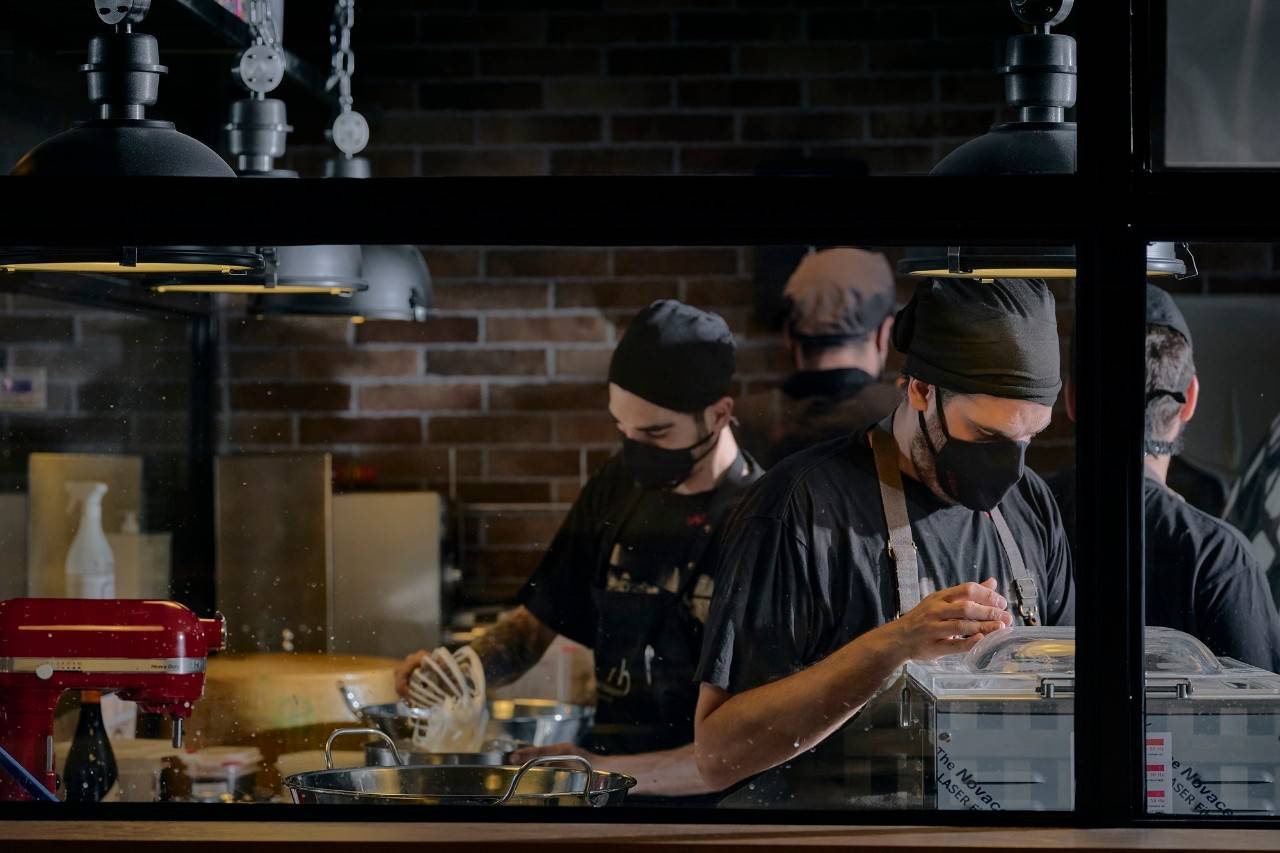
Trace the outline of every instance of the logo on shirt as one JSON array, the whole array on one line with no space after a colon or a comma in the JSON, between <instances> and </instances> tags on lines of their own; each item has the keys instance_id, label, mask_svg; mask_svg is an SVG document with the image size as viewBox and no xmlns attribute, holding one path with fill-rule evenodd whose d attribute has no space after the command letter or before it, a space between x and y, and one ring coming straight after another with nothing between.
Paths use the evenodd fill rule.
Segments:
<instances>
[{"instance_id":1,"label":"logo on shirt","mask_svg":"<svg viewBox=\"0 0 1280 853\"><path fill-rule=\"evenodd\" d=\"M697 528L706 526L709 522L709 516L704 512L690 514L686 518L686 526L690 528Z\"/></svg>"}]
</instances>

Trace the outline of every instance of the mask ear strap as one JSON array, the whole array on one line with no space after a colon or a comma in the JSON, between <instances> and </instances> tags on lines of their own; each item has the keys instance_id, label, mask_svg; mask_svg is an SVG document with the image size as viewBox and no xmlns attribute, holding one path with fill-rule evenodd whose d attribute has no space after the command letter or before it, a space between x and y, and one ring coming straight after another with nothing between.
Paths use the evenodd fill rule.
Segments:
<instances>
[{"instance_id":1,"label":"mask ear strap","mask_svg":"<svg viewBox=\"0 0 1280 853\"><path fill-rule=\"evenodd\" d=\"M943 406L942 395L943 393L941 387L935 385L934 388L936 407L942 433L947 440L951 441L951 435L949 431Z\"/></svg>"}]
</instances>

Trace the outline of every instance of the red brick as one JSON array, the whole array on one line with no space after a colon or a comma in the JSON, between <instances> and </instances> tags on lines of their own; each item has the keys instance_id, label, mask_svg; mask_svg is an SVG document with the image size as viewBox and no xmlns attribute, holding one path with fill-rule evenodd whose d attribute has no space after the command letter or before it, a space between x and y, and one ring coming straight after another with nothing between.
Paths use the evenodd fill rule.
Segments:
<instances>
[{"instance_id":1,"label":"red brick","mask_svg":"<svg viewBox=\"0 0 1280 853\"><path fill-rule=\"evenodd\" d=\"M800 106L802 101L801 83L795 80L741 79L691 80L680 81L678 91L678 105L683 108L731 107L735 108Z\"/></svg>"},{"instance_id":2,"label":"red brick","mask_svg":"<svg viewBox=\"0 0 1280 853\"><path fill-rule=\"evenodd\" d=\"M575 15L555 15L548 19L547 39L549 43L569 43L608 44L632 42L667 41L671 33L671 17L666 14L640 15L579 14Z\"/></svg>"},{"instance_id":3,"label":"red brick","mask_svg":"<svg viewBox=\"0 0 1280 853\"><path fill-rule=\"evenodd\" d=\"M373 78L464 78L473 76L475 72L475 52L468 50L451 50L438 48L402 47L375 47L361 50L358 80Z\"/></svg>"},{"instance_id":4,"label":"red brick","mask_svg":"<svg viewBox=\"0 0 1280 853\"><path fill-rule=\"evenodd\" d=\"M696 275L735 274L738 270L738 250L730 248L685 248L663 249L634 248L615 250L615 271L617 275L678 275L683 276Z\"/></svg>"},{"instance_id":5,"label":"red brick","mask_svg":"<svg viewBox=\"0 0 1280 853\"><path fill-rule=\"evenodd\" d=\"M803 17L798 13L691 12L680 12L676 18L676 40L681 41L722 42L783 41L800 40L803 30Z\"/></svg>"},{"instance_id":6,"label":"red brick","mask_svg":"<svg viewBox=\"0 0 1280 853\"><path fill-rule=\"evenodd\" d=\"M486 319L486 340L492 342L537 341L571 342L608 341L611 330L610 324L598 314L586 315L564 315L517 317L503 317L491 316Z\"/></svg>"},{"instance_id":7,"label":"red brick","mask_svg":"<svg viewBox=\"0 0 1280 853\"><path fill-rule=\"evenodd\" d=\"M130 427L128 418L113 416L76 417L51 419L45 416L9 415L6 426L0 429L0 444L4 445L7 452L18 458L26 457L20 448L25 445L30 447L27 452L46 450L51 446L66 448L87 444L108 445L114 448L129 440Z\"/></svg>"},{"instance_id":8,"label":"red brick","mask_svg":"<svg viewBox=\"0 0 1280 853\"><path fill-rule=\"evenodd\" d=\"M350 386L340 383L254 383L232 385L230 392L230 404L234 411L341 411L349 408L351 395Z\"/></svg>"},{"instance_id":9,"label":"red brick","mask_svg":"<svg viewBox=\"0 0 1280 853\"><path fill-rule=\"evenodd\" d=\"M105 339L122 342L125 346L148 347L184 348L188 345L188 333L185 323L172 320L164 320L143 316L116 316L89 315L80 317L80 337L84 342ZM50 339L45 336L61 334L56 324L61 321L39 318L22 318L18 321L24 325L31 321L33 327L28 334L41 336L33 339ZM5 341L3 326L0 326L0 341ZM17 332L17 341L22 341L21 332ZM53 323L48 328L44 323Z\"/></svg>"},{"instance_id":10,"label":"red brick","mask_svg":"<svg viewBox=\"0 0 1280 853\"><path fill-rule=\"evenodd\" d=\"M736 358L737 375L783 375L789 373L793 368L789 355L781 346L773 345L739 347Z\"/></svg>"},{"instance_id":11,"label":"red brick","mask_svg":"<svg viewBox=\"0 0 1280 853\"><path fill-rule=\"evenodd\" d=\"M931 144L904 144L820 146L814 146L811 150L815 157L850 158L862 161L866 164L871 174L921 174L929 172L935 163L935 156Z\"/></svg>"},{"instance_id":12,"label":"red brick","mask_svg":"<svg viewBox=\"0 0 1280 853\"><path fill-rule=\"evenodd\" d=\"M538 82L443 82L422 84L418 91L420 109L425 111L446 110L476 111L481 110L534 110L542 108L542 89Z\"/></svg>"},{"instance_id":13,"label":"red brick","mask_svg":"<svg viewBox=\"0 0 1280 853\"><path fill-rule=\"evenodd\" d=\"M485 545L494 546L526 546L544 549L549 546L560 526L561 520L559 514L522 514L505 513L489 515L479 520L479 529Z\"/></svg>"},{"instance_id":14,"label":"red brick","mask_svg":"<svg viewBox=\"0 0 1280 853\"><path fill-rule=\"evenodd\" d=\"M579 415L555 415L555 443L560 444L615 444L621 439L610 415L606 411L598 415L583 414Z\"/></svg>"},{"instance_id":15,"label":"red brick","mask_svg":"<svg viewBox=\"0 0 1280 853\"><path fill-rule=\"evenodd\" d=\"M646 281L630 280L623 282L608 280L585 282L558 282L555 286L555 303L557 308L642 308L659 299L677 298L677 281L670 279L656 279Z\"/></svg>"},{"instance_id":16,"label":"red brick","mask_svg":"<svg viewBox=\"0 0 1280 853\"><path fill-rule=\"evenodd\" d=\"M417 448L400 450L371 450L363 449L357 453L339 453L334 455L335 472L342 469L352 473L359 470L363 478L377 484L420 483L430 481L447 483L449 475L449 450L437 448ZM481 469L481 451L461 451L455 452L458 476L477 476Z\"/></svg>"},{"instance_id":17,"label":"red brick","mask_svg":"<svg viewBox=\"0 0 1280 853\"><path fill-rule=\"evenodd\" d=\"M795 159L803 155L803 147L753 146L683 147L680 159L680 170L682 174L729 174L752 175L762 166L774 161Z\"/></svg>"},{"instance_id":18,"label":"red brick","mask_svg":"<svg viewBox=\"0 0 1280 853\"><path fill-rule=\"evenodd\" d=\"M642 48L614 48L609 50L607 58L608 74L618 76L645 76L649 77L724 74L732 71L732 50L727 47L648 47Z\"/></svg>"},{"instance_id":19,"label":"red brick","mask_svg":"<svg viewBox=\"0 0 1280 853\"><path fill-rule=\"evenodd\" d=\"M673 172L675 153L673 149L663 148L641 148L609 149L587 148L583 149L565 149L552 152L550 170L553 175L643 175L668 174Z\"/></svg>"},{"instance_id":20,"label":"red brick","mask_svg":"<svg viewBox=\"0 0 1280 853\"><path fill-rule=\"evenodd\" d=\"M433 247L423 249L424 256L434 279L470 277L478 275L480 268L480 250L473 248Z\"/></svg>"},{"instance_id":21,"label":"red brick","mask_svg":"<svg viewBox=\"0 0 1280 853\"><path fill-rule=\"evenodd\" d=\"M80 384L78 390L78 406L81 411L90 412L168 411L184 409L189 405L190 387L188 383L158 382L128 382L95 381Z\"/></svg>"},{"instance_id":22,"label":"red brick","mask_svg":"<svg viewBox=\"0 0 1280 853\"><path fill-rule=\"evenodd\" d=\"M604 349L557 349L555 355L555 372L557 376L587 376L604 380L607 375L608 367L613 351L612 347Z\"/></svg>"},{"instance_id":23,"label":"red brick","mask_svg":"<svg viewBox=\"0 0 1280 853\"><path fill-rule=\"evenodd\" d=\"M905 77L847 77L809 81L809 103L815 107L863 107L869 105L930 103L933 98L933 81L928 75Z\"/></svg>"},{"instance_id":24,"label":"red brick","mask_svg":"<svg viewBox=\"0 0 1280 853\"><path fill-rule=\"evenodd\" d=\"M546 108L556 110L571 110L594 109L607 110L644 109L668 107L672 104L671 84L664 81L640 81L590 78L573 78L546 80Z\"/></svg>"},{"instance_id":25,"label":"red brick","mask_svg":"<svg viewBox=\"0 0 1280 853\"><path fill-rule=\"evenodd\" d=\"M685 298L687 302L700 306L752 305L754 300L753 282L749 279L731 278L729 279L704 279L692 280L686 283Z\"/></svg>"},{"instance_id":26,"label":"red brick","mask_svg":"<svg viewBox=\"0 0 1280 853\"><path fill-rule=\"evenodd\" d=\"M430 317L424 322L411 322L392 320L372 320L359 325L356 333L358 343L468 343L477 341L479 332L478 319L471 317Z\"/></svg>"},{"instance_id":27,"label":"red brick","mask_svg":"<svg viewBox=\"0 0 1280 853\"><path fill-rule=\"evenodd\" d=\"M744 118L743 138L747 140L773 141L782 140L806 140L861 139L864 133L864 121L862 115L851 113L807 113L802 115L749 115Z\"/></svg>"},{"instance_id":28,"label":"red brick","mask_svg":"<svg viewBox=\"0 0 1280 853\"><path fill-rule=\"evenodd\" d=\"M185 411L163 415L132 415L134 440L147 447L149 453L154 453L161 447L166 446L181 450L186 448L190 440L191 431L190 420Z\"/></svg>"},{"instance_id":29,"label":"red brick","mask_svg":"<svg viewBox=\"0 0 1280 853\"><path fill-rule=\"evenodd\" d=\"M485 482L463 482L458 484L458 497L463 501L471 503L545 503L550 501L550 488L547 482L519 481L487 481Z\"/></svg>"},{"instance_id":30,"label":"red brick","mask_svg":"<svg viewBox=\"0 0 1280 853\"><path fill-rule=\"evenodd\" d=\"M929 32L930 16L927 10L910 10L894 11L882 10L873 10L811 12L808 19L808 36L810 41L865 41L908 38ZM974 4L965 4L965 12L969 12ZM989 31L994 33L1002 31L997 28Z\"/></svg>"},{"instance_id":31,"label":"red brick","mask_svg":"<svg viewBox=\"0 0 1280 853\"><path fill-rule=\"evenodd\" d=\"M872 136L878 138L928 138L941 136L962 137L978 136L986 132L994 124L995 116L991 110L912 110L906 111L894 110L872 113L870 119L870 131Z\"/></svg>"},{"instance_id":32,"label":"red brick","mask_svg":"<svg viewBox=\"0 0 1280 853\"><path fill-rule=\"evenodd\" d=\"M508 450L494 449L488 451L488 475L495 477L540 477L577 476L580 468L580 455L578 450L539 449L535 450Z\"/></svg>"},{"instance_id":33,"label":"red brick","mask_svg":"<svg viewBox=\"0 0 1280 853\"><path fill-rule=\"evenodd\" d=\"M572 49L559 47L513 50L483 50L478 53L480 74L491 77L495 76L509 78L581 75L598 75L602 71L603 59L601 52L595 49Z\"/></svg>"},{"instance_id":34,"label":"red brick","mask_svg":"<svg viewBox=\"0 0 1280 853\"><path fill-rule=\"evenodd\" d=\"M310 379L349 377L372 377L411 376L420 373L418 352L414 350L380 350L350 349L338 351L301 351L296 354L298 377Z\"/></svg>"},{"instance_id":35,"label":"red brick","mask_svg":"<svg viewBox=\"0 0 1280 853\"><path fill-rule=\"evenodd\" d=\"M293 351L243 351L230 353L228 363L230 379L289 378L293 373Z\"/></svg>"},{"instance_id":36,"label":"red brick","mask_svg":"<svg viewBox=\"0 0 1280 853\"><path fill-rule=\"evenodd\" d=\"M537 248L533 249L490 249L485 254L485 271L488 276L499 277L567 277L598 276L607 274L608 257L606 250L592 249L572 249Z\"/></svg>"},{"instance_id":37,"label":"red brick","mask_svg":"<svg viewBox=\"0 0 1280 853\"><path fill-rule=\"evenodd\" d=\"M448 350L432 351L427 354L427 374L463 376L538 376L547 374L547 354L543 349L517 350L485 349L481 350Z\"/></svg>"},{"instance_id":38,"label":"red brick","mask_svg":"<svg viewBox=\"0 0 1280 853\"><path fill-rule=\"evenodd\" d=\"M598 116L561 116L533 115L522 116L481 117L477 119L477 139L483 144L579 143L596 142L602 138L603 120Z\"/></svg>"},{"instance_id":39,"label":"red brick","mask_svg":"<svg viewBox=\"0 0 1280 853\"><path fill-rule=\"evenodd\" d=\"M300 421L300 444L419 444L422 437L421 424L418 418L391 417L387 418L304 418Z\"/></svg>"},{"instance_id":40,"label":"red brick","mask_svg":"<svg viewBox=\"0 0 1280 853\"><path fill-rule=\"evenodd\" d=\"M436 444L534 444L547 443L551 438L551 420L544 416L527 415L523 416L453 416L431 417L428 428L429 443Z\"/></svg>"},{"instance_id":41,"label":"red brick","mask_svg":"<svg viewBox=\"0 0 1280 853\"><path fill-rule=\"evenodd\" d=\"M225 427L227 440L237 444L291 444L293 440L292 418L288 417L254 416L233 416Z\"/></svg>"},{"instance_id":42,"label":"red brick","mask_svg":"<svg viewBox=\"0 0 1280 853\"><path fill-rule=\"evenodd\" d=\"M351 324L347 318L337 317L267 317L262 319L247 318L229 323L229 340L232 346L268 346L291 345L324 346L342 345L348 342Z\"/></svg>"},{"instance_id":43,"label":"red brick","mask_svg":"<svg viewBox=\"0 0 1280 853\"><path fill-rule=\"evenodd\" d=\"M420 411L475 410L481 408L481 389L479 385L470 384L462 385L434 383L420 384L394 384L363 387L359 389L359 408L364 411Z\"/></svg>"},{"instance_id":44,"label":"red brick","mask_svg":"<svg viewBox=\"0 0 1280 853\"><path fill-rule=\"evenodd\" d=\"M490 385L489 410L494 411L512 410L523 411L596 411L608 409L608 389L601 383L556 383L552 384Z\"/></svg>"},{"instance_id":45,"label":"red brick","mask_svg":"<svg viewBox=\"0 0 1280 853\"><path fill-rule=\"evenodd\" d=\"M490 310L547 309L549 302L549 285L545 283L515 283L479 280L445 284L436 283L434 287L435 307L439 310Z\"/></svg>"},{"instance_id":46,"label":"red brick","mask_svg":"<svg viewBox=\"0 0 1280 853\"><path fill-rule=\"evenodd\" d=\"M738 72L745 74L823 74L857 72L863 69L863 47L856 45L842 45L838 47L821 47L809 45L788 45L784 46L746 46L740 49Z\"/></svg>"},{"instance_id":47,"label":"red brick","mask_svg":"<svg viewBox=\"0 0 1280 853\"><path fill-rule=\"evenodd\" d=\"M71 343L74 336L73 320L69 317L41 317L9 316L0 318L0 344L21 343Z\"/></svg>"},{"instance_id":48,"label":"red brick","mask_svg":"<svg viewBox=\"0 0 1280 853\"><path fill-rule=\"evenodd\" d=\"M733 139L735 121L733 115L671 114L663 115L645 114L614 116L610 119L611 139L616 143L679 141L727 141Z\"/></svg>"},{"instance_id":49,"label":"red brick","mask_svg":"<svg viewBox=\"0 0 1280 853\"><path fill-rule=\"evenodd\" d=\"M596 449L587 451L587 475L592 476L599 472L609 460L613 458L618 451L614 448L607 449Z\"/></svg>"},{"instance_id":50,"label":"red brick","mask_svg":"<svg viewBox=\"0 0 1280 853\"><path fill-rule=\"evenodd\" d=\"M413 112L402 114L384 114L370 129L380 145L467 145L476 141L475 124L470 116L444 116L421 112ZM378 171L379 176L386 176Z\"/></svg>"},{"instance_id":51,"label":"red brick","mask_svg":"<svg viewBox=\"0 0 1280 853\"><path fill-rule=\"evenodd\" d=\"M999 79L993 79L990 68L967 73L940 75L939 98L943 104L962 104L985 105L996 107L1005 107L1003 87Z\"/></svg>"},{"instance_id":52,"label":"red brick","mask_svg":"<svg viewBox=\"0 0 1280 853\"><path fill-rule=\"evenodd\" d=\"M869 45L868 68L875 71L912 71L933 72L957 70L989 71L998 88L994 69L1003 62L1004 37L999 39L894 41Z\"/></svg>"},{"instance_id":53,"label":"red brick","mask_svg":"<svg viewBox=\"0 0 1280 853\"><path fill-rule=\"evenodd\" d=\"M542 151L530 150L427 149L420 153L421 174L426 177L443 176L516 176L541 175L546 173L546 156Z\"/></svg>"},{"instance_id":54,"label":"red brick","mask_svg":"<svg viewBox=\"0 0 1280 853\"><path fill-rule=\"evenodd\" d=\"M541 41L545 32L545 23L541 15L527 14L479 15L473 14L445 14L431 13L430 7L423 6L429 13L420 17L420 40L425 43L437 43L445 45L467 44L530 43Z\"/></svg>"}]
</instances>

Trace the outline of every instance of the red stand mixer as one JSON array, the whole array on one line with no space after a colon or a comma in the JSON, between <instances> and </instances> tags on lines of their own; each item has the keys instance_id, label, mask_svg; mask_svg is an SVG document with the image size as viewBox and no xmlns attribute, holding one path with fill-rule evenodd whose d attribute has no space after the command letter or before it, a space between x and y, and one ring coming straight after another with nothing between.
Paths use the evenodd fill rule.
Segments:
<instances>
[{"instance_id":1,"label":"red stand mixer","mask_svg":"<svg viewBox=\"0 0 1280 853\"><path fill-rule=\"evenodd\" d=\"M55 707L62 692L69 690L92 690L113 693L138 704L141 712L167 714L173 719L173 746L181 746L183 721L191 715L194 703L203 695L207 654L225 647L225 618L202 619L182 605L172 601L49 599L16 599L0 602L0 745L51 791L56 790L53 725ZM7 774L0 773L0 800L26 800L32 797Z\"/></svg>"}]
</instances>

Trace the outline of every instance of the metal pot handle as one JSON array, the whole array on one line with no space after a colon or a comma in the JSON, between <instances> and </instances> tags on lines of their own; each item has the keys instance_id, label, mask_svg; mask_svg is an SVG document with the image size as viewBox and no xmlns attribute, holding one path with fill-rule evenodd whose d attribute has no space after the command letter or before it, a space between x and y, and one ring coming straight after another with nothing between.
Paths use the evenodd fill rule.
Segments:
<instances>
[{"instance_id":1,"label":"metal pot handle","mask_svg":"<svg viewBox=\"0 0 1280 853\"><path fill-rule=\"evenodd\" d=\"M538 766L560 762L567 762L580 764L585 770L586 779L583 790L579 796L588 802L591 788L593 769L591 764L586 758L576 755L557 755L536 757L524 763L516 772L506 792L494 805L504 805L512 798L521 780L528 771Z\"/></svg>"},{"instance_id":2,"label":"metal pot handle","mask_svg":"<svg viewBox=\"0 0 1280 853\"><path fill-rule=\"evenodd\" d=\"M325 743L324 752L327 769L333 769L332 748L333 741L342 736L357 734L376 737L382 739L391 749L397 765L402 767L405 763L394 740L384 732L375 728L364 727L360 728L341 728L332 732Z\"/></svg>"}]
</instances>

